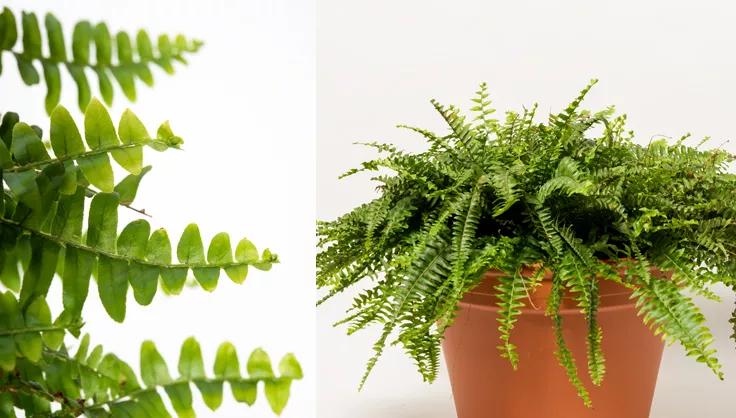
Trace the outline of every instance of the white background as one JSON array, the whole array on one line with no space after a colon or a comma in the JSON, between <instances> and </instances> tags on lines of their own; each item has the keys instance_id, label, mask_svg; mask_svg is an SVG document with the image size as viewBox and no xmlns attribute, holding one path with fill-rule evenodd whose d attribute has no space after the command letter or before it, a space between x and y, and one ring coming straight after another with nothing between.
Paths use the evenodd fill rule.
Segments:
<instances>
[{"instance_id":1,"label":"white background","mask_svg":"<svg viewBox=\"0 0 736 418\"><path fill-rule=\"evenodd\" d=\"M562 109L592 77L600 78L600 84L591 92L585 106L596 109L613 103L629 116L630 125L644 143L653 135L678 136L689 131L697 138L712 135L716 144L736 137L733 121L736 90L736 29L733 25L736 9L727 1L642 1L624 0L613 2L567 1L456 1L420 0L356 2L320 0L317 13L318 159L318 218L331 219L374 197L373 186L365 176L337 182L337 175L375 155L369 150L350 144L354 141L390 141L415 150L423 145L420 137L393 128L399 122L438 130L446 128L429 103L429 98L467 106L480 81L488 81L496 109L518 109L538 100L540 116ZM449 384L444 372L434 386L424 385L410 362L399 350L390 350L380 361L362 394L355 390L378 333L372 332L346 337L342 329L330 329L330 324L340 318L352 295L346 293L318 311L318 417L323 418L454 418ZM715 333L727 380L721 383L703 366L685 358L677 345L666 349L651 417L658 418L724 418L733 416L733 395L736 391L736 354L726 321L733 306L732 292L723 292L727 297L723 304L703 304ZM736 143L726 143L728 149L736 152Z\"/></svg>"},{"instance_id":2,"label":"white background","mask_svg":"<svg viewBox=\"0 0 736 418\"><path fill-rule=\"evenodd\" d=\"M103 311L93 287L85 310L86 330L92 334L94 343L101 343L137 368L140 343L146 339L155 340L175 376L180 344L188 335L196 336L202 345L206 364L210 371L218 343L227 340L236 344L243 366L251 350L262 345L270 353L275 365L284 353L293 351L302 362L306 378L292 386L292 398L282 417L314 418L314 260L314 33L314 3L298 0L218 1L127 1L112 2L84 1L46 2L4 1L19 16L21 10L34 10L42 20L44 12L52 10L64 25L68 43L73 23L80 19L107 22L111 31L146 28L151 35L184 33L207 42L201 52L189 58L190 67L178 66L174 77L155 69L156 85L151 89L138 82L138 102L129 104L118 88L112 113L116 125L122 111L129 106L153 133L162 121L169 119L174 130L185 139L184 151L159 154L146 149L145 158L154 167L144 180L135 204L153 214L152 226L165 226L176 241L187 222L198 221L206 243L217 231L229 231L234 243L245 235L261 248L269 247L280 255L282 262L266 274L252 269L246 282L238 287L222 274L218 288L211 294L195 287L174 298L158 294L150 307L139 307L129 294L128 317L123 325L112 322ZM14 108L25 119L48 130L48 121L43 110L44 86L23 87L11 57L5 53L0 89L2 111ZM195 400L202 417L272 417L263 393L253 409L233 401L226 387L225 402L216 413L206 411L195 389ZM76 89L68 76L63 78L63 102L81 124L82 119L76 105ZM95 94L97 78L91 77ZM124 215L126 221L135 214Z\"/></svg>"}]
</instances>

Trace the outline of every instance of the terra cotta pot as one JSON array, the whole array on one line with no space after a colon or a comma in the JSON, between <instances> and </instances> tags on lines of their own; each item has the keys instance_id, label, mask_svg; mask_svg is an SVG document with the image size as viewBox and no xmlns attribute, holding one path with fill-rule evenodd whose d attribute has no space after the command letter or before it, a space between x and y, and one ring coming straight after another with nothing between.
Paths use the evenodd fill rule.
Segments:
<instances>
[{"instance_id":1,"label":"terra cotta pot","mask_svg":"<svg viewBox=\"0 0 736 418\"><path fill-rule=\"evenodd\" d=\"M494 287L501 272L488 272L482 283L464 297L454 324L446 330L443 349L450 376L458 418L649 418L664 342L647 328L638 316L629 290L610 281L600 282L601 302L597 319L603 331L602 346L606 361L606 374L601 386L594 386L588 376L586 354L587 323L584 317L569 296L563 299L561 311L565 339L576 360L580 377L591 394L592 408L585 407L554 355L556 348L552 321L544 312L551 285L551 272L547 274L541 284L531 295L511 334L511 342L518 347L519 360L518 369L514 371L509 361L499 356L499 337L496 300Z\"/></svg>"}]
</instances>

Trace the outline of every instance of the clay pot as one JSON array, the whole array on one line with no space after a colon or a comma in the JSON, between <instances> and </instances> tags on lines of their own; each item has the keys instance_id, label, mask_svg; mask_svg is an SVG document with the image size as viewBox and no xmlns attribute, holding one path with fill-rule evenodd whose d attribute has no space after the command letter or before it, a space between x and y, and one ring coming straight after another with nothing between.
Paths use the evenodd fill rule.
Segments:
<instances>
[{"instance_id":1,"label":"clay pot","mask_svg":"<svg viewBox=\"0 0 736 418\"><path fill-rule=\"evenodd\" d=\"M551 287L550 272L527 301L511 335L511 341L518 347L519 359L518 369L514 372L508 360L500 357L498 349L499 341L495 284L502 273L493 271L486 274L483 282L465 296L459 307L459 313L454 324L446 331L443 349L451 381L458 418L649 418L664 342L647 328L638 316L629 290L610 281L600 281L601 302L598 318L603 334L602 346L606 361L606 374L601 386L592 385L588 376L586 353L587 323L569 294L563 300L561 311L566 341L576 360L580 377L589 390L593 406L589 408L583 404L554 355L556 348L552 320L543 313Z\"/></svg>"}]
</instances>

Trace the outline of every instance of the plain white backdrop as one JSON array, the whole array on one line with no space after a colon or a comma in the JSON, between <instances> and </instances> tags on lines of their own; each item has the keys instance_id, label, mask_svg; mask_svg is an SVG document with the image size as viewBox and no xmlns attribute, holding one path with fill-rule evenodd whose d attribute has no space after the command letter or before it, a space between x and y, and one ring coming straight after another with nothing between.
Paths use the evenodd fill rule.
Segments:
<instances>
[{"instance_id":1,"label":"plain white backdrop","mask_svg":"<svg viewBox=\"0 0 736 418\"><path fill-rule=\"evenodd\" d=\"M593 2L580 0L551 2L524 0L511 2L459 0L455 1L421 0L354 2L319 0L317 12L317 158L318 218L331 219L376 196L367 176L338 181L336 176L375 155L369 150L350 144L355 141L387 141L415 150L422 146L421 138L393 127L400 122L438 130L446 128L428 101L432 98L469 107L469 100L482 80L489 84L495 107L501 111L539 102L539 116L562 109L592 77L601 81L590 94L585 106L596 109L612 104L629 115L630 126L644 143L654 135L678 136L691 131L696 138L711 135L717 144L735 137L733 99L736 95L736 30L733 25L736 7L725 1L641 1ZM449 384L444 371L436 385L424 385L409 360L398 350L387 351L360 395L356 389L377 335L374 331L347 337L342 330L329 327L341 317L354 292L347 293L318 310L318 417L323 418L455 418ZM684 356L680 346L668 347L665 353L651 417L656 418L725 418L733 416L733 395L736 391L736 356L727 321L733 306L733 294L722 289L724 304L702 303L713 328L726 375L726 382L719 382L705 367ZM736 142L724 146L736 152Z\"/></svg>"},{"instance_id":2,"label":"plain white backdrop","mask_svg":"<svg viewBox=\"0 0 736 418\"><path fill-rule=\"evenodd\" d=\"M200 1L154 1L128 0L114 2L73 1L57 2L6 1L6 5L19 15L21 10L33 10L41 17L50 10L63 22L68 41L74 23L81 19L107 22L111 31L147 29L151 35L183 33L206 41L201 52L189 58L189 67L177 66L177 74L171 77L155 69L156 85L151 89L138 82L138 102L129 104L118 88L111 114L115 123L124 109L130 106L152 133L163 120L170 120L174 131L185 139L184 151L159 154L146 149L145 160L154 167L144 180L135 204L153 214L152 226L165 226L176 240L188 222L198 221L206 243L217 231L229 231L234 241L246 236L261 248L269 247L280 255L282 262L267 273L252 270L244 285L235 285L222 275L218 288L210 295L198 288L186 289L180 297L165 297L159 293L150 307L137 306L130 293L126 323L117 325L105 314L93 287L85 309L86 329L94 339L138 368L139 346L144 339L154 339L175 375L180 345L187 336L196 336L201 342L207 368L211 368L217 346L227 340L236 345L243 365L252 348L265 347L275 364L286 352L294 352L302 363L306 379L293 383L292 397L282 417L314 418L314 259L314 58L314 3L302 0ZM44 86L23 87L10 56L6 54L0 83L1 111L16 110L25 119L48 130L48 121L43 108ZM224 405L215 413L207 411L202 402L196 402L200 417L273 417L262 394L253 409L236 403L226 390ZM64 76L62 102L81 124L82 119L76 105L76 89L68 76ZM126 213L120 222L131 220L135 214Z\"/></svg>"}]
</instances>

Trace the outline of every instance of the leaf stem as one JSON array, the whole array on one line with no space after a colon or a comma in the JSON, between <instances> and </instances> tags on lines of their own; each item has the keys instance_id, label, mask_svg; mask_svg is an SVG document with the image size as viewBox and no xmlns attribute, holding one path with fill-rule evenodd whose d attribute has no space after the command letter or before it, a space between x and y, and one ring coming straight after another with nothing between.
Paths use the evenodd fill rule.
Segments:
<instances>
[{"instance_id":1,"label":"leaf stem","mask_svg":"<svg viewBox=\"0 0 736 418\"><path fill-rule=\"evenodd\" d=\"M277 263L278 259L275 255L270 260L260 259L255 261L241 262L216 263L212 264L200 263L159 263L136 258L123 256L118 254L96 248L63 238L25 226L15 221L0 217L0 223L22 230L39 237L56 243L64 247L72 247L98 256L102 256L111 259L155 267L168 269L185 268L193 269L202 268L214 268L225 269L235 267L249 266L254 266L261 263Z\"/></svg>"}]
</instances>

